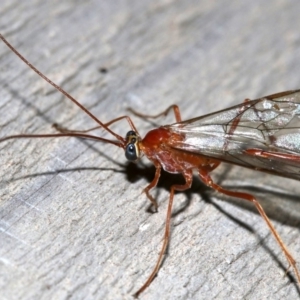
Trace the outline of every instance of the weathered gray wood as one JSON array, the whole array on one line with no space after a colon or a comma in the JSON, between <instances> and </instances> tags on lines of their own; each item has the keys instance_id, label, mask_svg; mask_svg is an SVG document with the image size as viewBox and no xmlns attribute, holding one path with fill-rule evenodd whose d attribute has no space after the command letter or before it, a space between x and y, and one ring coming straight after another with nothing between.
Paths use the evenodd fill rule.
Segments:
<instances>
[{"instance_id":1,"label":"weathered gray wood","mask_svg":"<svg viewBox=\"0 0 300 300\"><path fill-rule=\"evenodd\" d=\"M128 106L155 114L174 102L179 104L184 118L193 117L242 102L246 97L253 98L285 90L299 88L300 34L299 1L86 1L82 2L10 1L3 0L0 9L0 32L38 68L69 92L103 121L125 114ZM143 159L144 165L133 166L126 163L123 152L113 146L67 138L53 140L16 140L0 144L1 177L0 226L0 283L1 299L129 299L147 278L156 260L161 244L169 187L174 177L164 174L158 188L154 192L160 204L159 213L148 213L149 202L141 192L155 174ZM253 208L238 200L226 199L208 189L196 179L191 191L176 194L170 248L159 274L141 298L149 299L299 299L299 288L284 275L287 263L261 218ZM19 133L55 132L50 126L55 122L70 128L84 129L95 125L93 121L36 75L13 55L4 44L0 42L0 136ZM254 193L259 199L295 258L300 262L299 221L299 182L229 166L222 166L216 173L215 179L225 187ZM150 124L133 118L142 134L151 128ZM122 135L126 133L128 127L124 121L113 128ZM163 123L172 122L171 117L157 121ZM100 68L108 68L106 75L100 72Z\"/></svg>"}]
</instances>

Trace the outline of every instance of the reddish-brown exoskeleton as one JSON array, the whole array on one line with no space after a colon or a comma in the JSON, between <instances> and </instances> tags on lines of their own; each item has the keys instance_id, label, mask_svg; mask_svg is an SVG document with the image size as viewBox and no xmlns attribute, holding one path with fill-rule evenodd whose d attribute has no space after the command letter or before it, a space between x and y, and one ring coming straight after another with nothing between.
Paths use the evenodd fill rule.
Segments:
<instances>
[{"instance_id":1,"label":"reddish-brown exoskeleton","mask_svg":"<svg viewBox=\"0 0 300 300\"><path fill-rule=\"evenodd\" d=\"M157 208L156 200L150 195L149 191L157 185L162 169L170 173L181 173L185 180L185 184L171 186L162 248L154 268L146 282L136 293L136 297L147 288L157 273L169 241L170 233L170 224L173 201L175 191L183 191L190 188L192 183L193 170L197 171L202 181L208 186L223 194L252 202L266 223L293 269L300 284L300 275L295 261L260 204L252 194L227 190L213 182L210 173L223 161L258 170L296 179L300 179L300 90L290 91L268 96L255 100L248 100L236 106L204 116L182 122L178 106L174 105L159 115L153 116L143 115L133 111L136 115L147 118L154 118L167 114L170 110L174 112L176 123L159 127L148 132L142 139L129 116L122 116L114 119L107 123L102 122L76 100L39 71L8 43L4 37L0 35L3 42L24 62L40 76L78 106L96 122L99 126L85 131L72 131L54 125L60 133L54 134L21 134L1 138L0 142L10 139L23 138L40 138L73 137L91 139L112 144L124 149L126 158L130 161L137 161L143 153L152 161L156 169L154 180L143 190L155 208ZM124 138L112 131L109 125L126 118L131 129ZM111 140L89 134L88 132L101 127L117 139Z\"/></svg>"}]
</instances>

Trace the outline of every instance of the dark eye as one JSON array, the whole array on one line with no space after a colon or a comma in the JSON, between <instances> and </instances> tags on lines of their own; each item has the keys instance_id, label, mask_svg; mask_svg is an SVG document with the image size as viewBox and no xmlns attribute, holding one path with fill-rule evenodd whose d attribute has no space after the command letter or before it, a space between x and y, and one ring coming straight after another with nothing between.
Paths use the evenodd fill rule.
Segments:
<instances>
[{"instance_id":1,"label":"dark eye","mask_svg":"<svg viewBox=\"0 0 300 300\"><path fill-rule=\"evenodd\" d=\"M125 150L125 154L126 158L130 161L135 161L137 158L136 148L134 144L131 143L127 145Z\"/></svg>"}]
</instances>

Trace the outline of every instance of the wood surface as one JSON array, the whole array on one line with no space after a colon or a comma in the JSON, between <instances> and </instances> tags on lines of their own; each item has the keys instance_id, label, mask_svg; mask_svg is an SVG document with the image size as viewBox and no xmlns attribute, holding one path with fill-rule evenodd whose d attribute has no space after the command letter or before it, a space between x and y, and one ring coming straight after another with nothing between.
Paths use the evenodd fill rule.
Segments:
<instances>
[{"instance_id":1,"label":"wood surface","mask_svg":"<svg viewBox=\"0 0 300 300\"><path fill-rule=\"evenodd\" d=\"M150 1L28 1L2 0L0 10L0 32L34 65L78 100L104 122L127 113L126 108L132 107L139 111L156 114L174 102L179 104L184 120L241 103L245 98L253 99L281 91L300 88L300 2L279 0L267 1ZM149 211L150 204L141 191L154 177L154 169L145 157L138 165L127 163L123 151L111 145L71 138L49 139L13 140L0 144L0 299L132 299L132 295L146 280L154 265L161 247L169 188L173 182L183 182L181 177L164 173L153 194L159 202L159 212L154 214ZM139 299L298 299L300 295L293 273L284 274L288 266L287 262L263 221L253 207L237 199L226 198L207 188L195 176L192 189L176 194L172 225L172 239L159 274ZM20 133L54 133L53 122L72 129L86 129L96 125L87 115L36 75L1 42L0 47L0 135L4 136ZM253 193L258 198L296 260L300 262L300 186L296 181L223 164L214 174L215 181L227 188ZM173 122L173 116L151 122L132 117L142 136L152 127ZM121 121L112 128L124 137L130 126ZM109 137L100 130L98 135Z\"/></svg>"}]
</instances>

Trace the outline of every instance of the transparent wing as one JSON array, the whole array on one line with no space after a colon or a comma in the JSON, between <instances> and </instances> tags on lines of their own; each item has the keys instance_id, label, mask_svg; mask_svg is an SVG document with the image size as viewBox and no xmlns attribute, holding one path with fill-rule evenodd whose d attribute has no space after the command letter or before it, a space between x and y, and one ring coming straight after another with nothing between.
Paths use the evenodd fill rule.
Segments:
<instances>
[{"instance_id":1,"label":"transparent wing","mask_svg":"<svg viewBox=\"0 0 300 300\"><path fill-rule=\"evenodd\" d=\"M164 126L169 130L174 133L180 134L183 138L180 142L171 141L169 146L179 149L195 153L204 156L259 170L265 171L292 178L300 179L300 90L281 93L264 97L260 99L248 101L236 106L207 115L170 125Z\"/></svg>"}]
</instances>

